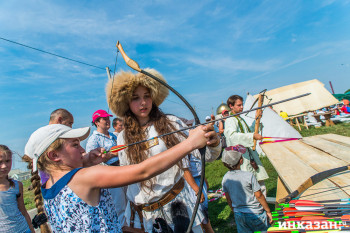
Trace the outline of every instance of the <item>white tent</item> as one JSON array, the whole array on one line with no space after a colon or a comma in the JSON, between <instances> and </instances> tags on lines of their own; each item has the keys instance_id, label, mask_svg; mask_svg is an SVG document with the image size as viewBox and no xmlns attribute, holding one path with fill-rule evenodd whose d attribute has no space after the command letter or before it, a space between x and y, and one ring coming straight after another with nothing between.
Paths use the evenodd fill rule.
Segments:
<instances>
[{"instance_id":1,"label":"white tent","mask_svg":"<svg viewBox=\"0 0 350 233\"><path fill-rule=\"evenodd\" d=\"M294 100L276 105L273 107L277 112L284 111L289 115L294 115L299 114L305 112L312 111L335 104L339 102L328 90L326 90L323 83L316 79L311 80L277 88L266 92L265 94L271 101L271 103L303 94L307 93L311 93L310 95ZM255 98L258 98L256 94Z\"/></svg>"},{"instance_id":2,"label":"white tent","mask_svg":"<svg viewBox=\"0 0 350 233\"><path fill-rule=\"evenodd\" d=\"M298 138L302 138L298 131L296 130L281 117L275 112L269 108L264 108L261 120L262 127L262 131L260 132L262 136L275 137ZM248 123L246 124L251 125L255 119L256 110L240 116ZM256 100L253 96L248 94L245 101L243 111L251 109L253 104ZM259 154L263 153L260 147L257 145L257 151ZM254 108L258 107L257 101L253 107ZM266 104L268 103L263 103Z\"/></svg>"}]
</instances>

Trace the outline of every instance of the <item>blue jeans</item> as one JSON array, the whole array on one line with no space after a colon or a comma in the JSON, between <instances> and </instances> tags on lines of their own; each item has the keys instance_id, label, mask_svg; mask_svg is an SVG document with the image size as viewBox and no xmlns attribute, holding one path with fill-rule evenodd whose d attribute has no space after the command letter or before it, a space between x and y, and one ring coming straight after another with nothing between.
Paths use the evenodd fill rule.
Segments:
<instances>
[{"instance_id":1,"label":"blue jeans","mask_svg":"<svg viewBox=\"0 0 350 233\"><path fill-rule=\"evenodd\" d=\"M205 198L204 202L202 203L207 210L208 208L208 201L207 190L207 186L205 182L204 183L202 192ZM197 185L199 186L200 184L200 178L201 178L199 175L198 177L194 177L194 179Z\"/></svg>"},{"instance_id":2,"label":"blue jeans","mask_svg":"<svg viewBox=\"0 0 350 233\"><path fill-rule=\"evenodd\" d=\"M238 233L252 233L256 231L265 231L267 230L269 226L267 216L265 210L264 212L260 214L248 213L234 212L235 217L235 221L237 226L237 229Z\"/></svg>"},{"instance_id":3,"label":"blue jeans","mask_svg":"<svg viewBox=\"0 0 350 233\"><path fill-rule=\"evenodd\" d=\"M205 198L204 202L200 204L200 206L204 215L204 220L202 222L203 224L207 224L209 221L208 204L207 187L206 183L204 182L203 188L202 192ZM196 177L193 178L198 186L200 185L200 176Z\"/></svg>"}]
</instances>

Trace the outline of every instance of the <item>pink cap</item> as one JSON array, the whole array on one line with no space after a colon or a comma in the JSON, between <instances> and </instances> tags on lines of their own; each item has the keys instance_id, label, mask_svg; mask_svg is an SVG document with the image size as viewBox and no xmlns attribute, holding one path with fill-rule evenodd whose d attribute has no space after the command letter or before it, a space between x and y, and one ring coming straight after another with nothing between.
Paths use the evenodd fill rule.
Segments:
<instances>
[{"instance_id":1,"label":"pink cap","mask_svg":"<svg viewBox=\"0 0 350 233\"><path fill-rule=\"evenodd\" d=\"M100 110L102 109L95 111L92 116L92 122L95 122L97 118L104 117L112 117L114 116L108 113L104 110Z\"/></svg>"}]
</instances>

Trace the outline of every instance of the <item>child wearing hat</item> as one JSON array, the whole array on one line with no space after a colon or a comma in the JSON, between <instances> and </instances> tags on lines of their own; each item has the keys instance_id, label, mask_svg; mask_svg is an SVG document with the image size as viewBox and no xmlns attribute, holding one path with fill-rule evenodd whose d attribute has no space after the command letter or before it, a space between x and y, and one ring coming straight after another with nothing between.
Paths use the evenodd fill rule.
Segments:
<instances>
[{"instance_id":1,"label":"child wearing hat","mask_svg":"<svg viewBox=\"0 0 350 233\"><path fill-rule=\"evenodd\" d=\"M109 108L118 116L123 118L124 122L124 129L118 136L118 145L123 145L147 139L156 138L146 143L141 143L127 149L119 152L120 162L121 166L138 164L159 153L173 147L187 138L187 131L169 135L158 139L157 136L177 130L186 127L185 123L177 117L172 115L166 115L159 109L159 105L165 100L169 93L168 89L156 81L142 73L134 74L130 72L120 72L107 84L106 91ZM132 208L127 208L126 213L126 220L131 227L141 228L143 225L146 232L152 232L153 224L154 220L159 217L164 219L170 227L174 229L171 213L171 202L180 201L184 203L190 216L192 215L195 204L195 194L188 183L183 179L184 168L188 168L188 159L184 159L174 166L151 179L128 186L127 192L127 196L131 203ZM220 153L221 147L217 135L213 132L212 137L213 137L206 150L206 161L214 161ZM192 230L195 232L202 232L200 225L204 219L203 212L198 210ZM162 75L153 69L145 70L165 82L165 80ZM200 157L199 150L195 150L190 153L196 157ZM141 215L134 214L136 208ZM212 124L207 126L212 128Z\"/></svg>"},{"instance_id":2,"label":"child wearing hat","mask_svg":"<svg viewBox=\"0 0 350 233\"><path fill-rule=\"evenodd\" d=\"M272 217L270 209L263 194L262 194L260 186L255 177L252 173L245 171L241 171L240 168L243 162L242 153L245 154L245 147L238 145L227 147L225 150L222 157L222 162L229 170L224 176L222 182L222 186L226 196L227 202L234 214L238 233L245 233L259 231L266 231L272 222Z\"/></svg>"},{"instance_id":3,"label":"child wearing hat","mask_svg":"<svg viewBox=\"0 0 350 233\"><path fill-rule=\"evenodd\" d=\"M41 191L44 198L45 209L53 232L121 232L121 227L118 221L118 217L108 188L119 187L150 179L154 176L168 169L175 164L193 150L205 146L212 135L210 127L205 126L198 127L192 131L187 139L174 147L138 164L123 167L96 165L109 159L113 156L102 148L96 149L84 156L85 152L80 145L80 141L86 139L90 132L90 127L75 129L59 124L55 124L38 128L30 137L24 150L28 153L24 157L32 170L32 183L35 190L35 200L39 214L43 214ZM43 170L50 176L49 180L39 188L40 182L37 169ZM41 227L41 233L49 232L48 227Z\"/></svg>"}]
</instances>

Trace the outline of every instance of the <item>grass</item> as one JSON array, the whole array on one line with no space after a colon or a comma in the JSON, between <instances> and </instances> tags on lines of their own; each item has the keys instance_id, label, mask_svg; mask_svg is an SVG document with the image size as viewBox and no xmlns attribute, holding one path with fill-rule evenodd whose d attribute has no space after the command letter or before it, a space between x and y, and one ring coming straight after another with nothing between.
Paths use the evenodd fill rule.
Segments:
<instances>
[{"instance_id":1,"label":"grass","mask_svg":"<svg viewBox=\"0 0 350 233\"><path fill-rule=\"evenodd\" d=\"M23 181L22 180L23 186L23 192L24 203L27 210L31 210L30 209L36 208L34 200L34 194L33 190L30 190L29 192L28 188L31 184L30 179L27 180Z\"/></svg>"},{"instance_id":2,"label":"grass","mask_svg":"<svg viewBox=\"0 0 350 233\"><path fill-rule=\"evenodd\" d=\"M316 135L325 134L329 134L331 133L350 137L350 123L339 123L335 125L328 127L323 126L318 128L312 127L307 130L303 125L302 127L302 131L300 132L303 137L306 137Z\"/></svg>"},{"instance_id":3,"label":"grass","mask_svg":"<svg viewBox=\"0 0 350 233\"><path fill-rule=\"evenodd\" d=\"M225 233L232 232L234 233L237 232L233 224L233 215L227 203L225 198L221 198L217 200L209 203L209 215L211 223L215 232ZM214 190L221 188L221 184L222 178L228 169L223 166L221 161L218 160L213 162L206 165L206 177L208 181L209 185L209 189ZM332 133L350 137L350 123L339 123L336 125L331 127L327 127L323 126L319 128L315 128L313 127L308 130L306 128L302 128L301 135L304 137L322 134L327 134ZM275 197L277 188L277 173L274 168L266 157L261 158L262 162L270 177L265 183L267 188L267 197ZM29 180L23 182L24 186L24 200L27 210L35 208L33 191L28 191L27 189L30 184ZM274 205L270 205L271 210L274 211Z\"/></svg>"}]
</instances>

